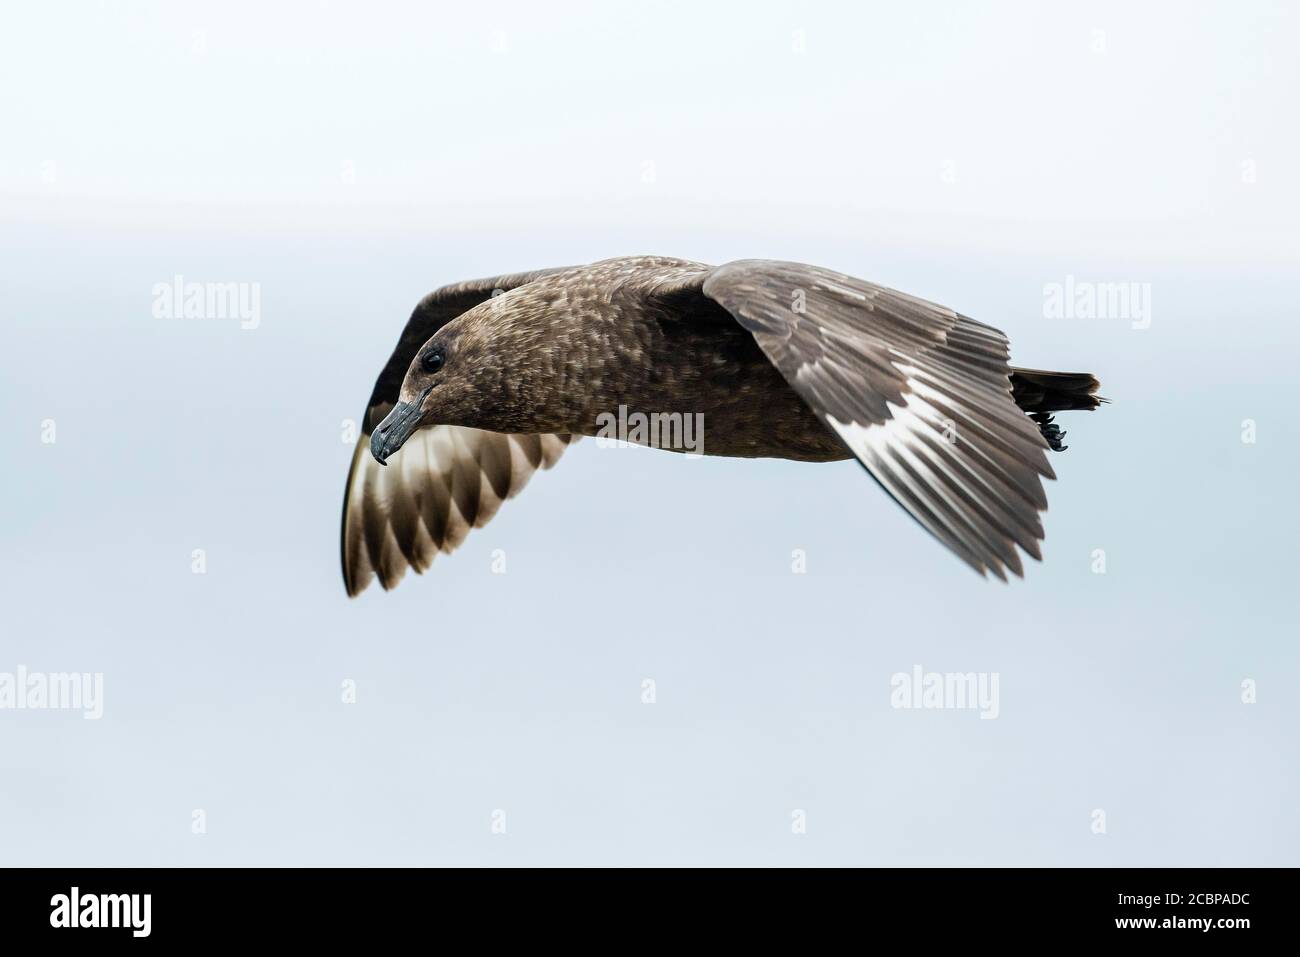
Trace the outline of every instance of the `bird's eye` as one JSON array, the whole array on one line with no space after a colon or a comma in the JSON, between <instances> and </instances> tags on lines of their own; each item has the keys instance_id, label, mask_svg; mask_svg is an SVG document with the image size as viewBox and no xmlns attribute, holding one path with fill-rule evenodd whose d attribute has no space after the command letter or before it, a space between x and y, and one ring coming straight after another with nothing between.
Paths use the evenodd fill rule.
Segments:
<instances>
[{"instance_id":1,"label":"bird's eye","mask_svg":"<svg viewBox=\"0 0 1300 957\"><path fill-rule=\"evenodd\" d=\"M442 349L434 348L423 354L421 361L422 368L429 373L435 373L443 367L445 359Z\"/></svg>"}]
</instances>

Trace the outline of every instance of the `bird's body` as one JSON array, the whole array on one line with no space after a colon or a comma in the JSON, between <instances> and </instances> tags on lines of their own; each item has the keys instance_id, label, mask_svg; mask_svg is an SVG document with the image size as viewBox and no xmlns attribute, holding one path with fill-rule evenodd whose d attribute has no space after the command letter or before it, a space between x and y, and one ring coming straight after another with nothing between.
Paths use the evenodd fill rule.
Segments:
<instances>
[{"instance_id":1,"label":"bird's body","mask_svg":"<svg viewBox=\"0 0 1300 957\"><path fill-rule=\"evenodd\" d=\"M343 539L344 578L354 595L375 572L389 588L409 563L421 571L438 551L451 551L473 525L481 524L541 466L550 465L574 436L601 435L615 410L700 417L703 454L823 462L855 457L925 527L979 571L1021 570L1015 544L1036 556L1042 532L1036 513L1045 507L1039 476L1053 477L1044 450L1058 445L1051 410L1096 407L1096 380L1088 375L1011 369L1002 333L939 306L816 267L752 260L717 267L664 257L627 257L581 266L447 286L421 301L375 387L345 500ZM416 437L423 451L396 451ZM376 469L395 453L393 469Z\"/></svg>"},{"instance_id":2,"label":"bird's body","mask_svg":"<svg viewBox=\"0 0 1300 957\"><path fill-rule=\"evenodd\" d=\"M478 368L489 364L499 373L483 384L463 418L454 415L442 424L484 426L506 433L562 433L590 437L600 433L602 417L621 406L648 413L701 414L707 435L701 451L708 455L830 461L853 457L788 385L748 332L720 305L703 297L656 297L656 291L686 276L707 274L711 266L657 257L631 257L555 272L493 296L463 314L468 323L480 322L494 331L508 324L514 341L525 344L515 356L485 350L472 360Z\"/></svg>"}]
</instances>

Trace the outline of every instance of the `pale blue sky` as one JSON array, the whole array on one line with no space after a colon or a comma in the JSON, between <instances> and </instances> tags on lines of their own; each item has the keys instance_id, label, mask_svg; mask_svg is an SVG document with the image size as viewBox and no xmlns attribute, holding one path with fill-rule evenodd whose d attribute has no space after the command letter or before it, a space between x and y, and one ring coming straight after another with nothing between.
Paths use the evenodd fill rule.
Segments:
<instances>
[{"instance_id":1,"label":"pale blue sky","mask_svg":"<svg viewBox=\"0 0 1300 957\"><path fill-rule=\"evenodd\" d=\"M6 506L0 513L0 668L104 673L104 716L0 709L0 864L1300 864L1299 661L1295 641L1297 263L1300 259L1297 15L1284 4L748 4L504 5L31 4L9 12L0 45L0 266L6 334L0 381ZM1113 405L1062 418L1071 450L1054 458L1044 562L1010 587L979 580L918 529L855 465L703 460L582 443L429 575L348 601L337 568L338 511L349 454L339 422L357 416L413 302L443 281L633 253L813 261L942 302L1007 331L1018 364L1097 372ZM890 709L890 675L924 669L999 673L1000 716ZM174 277L261 284L261 325L153 318L151 288ZM1069 277L1150 283L1153 323L1043 318L1043 286ZM207 550L207 574L191 575L192 549ZM508 574L490 574L493 549L506 551ZM808 574L790 574L792 550L807 553ZM1242 680L1257 681L1258 704L1241 703ZM793 810L807 811L807 834L790 833ZM344 679L357 682L357 703L339 702ZM506 811L507 834L490 833L493 810ZM193 810L207 812L207 834L191 833Z\"/></svg>"}]
</instances>

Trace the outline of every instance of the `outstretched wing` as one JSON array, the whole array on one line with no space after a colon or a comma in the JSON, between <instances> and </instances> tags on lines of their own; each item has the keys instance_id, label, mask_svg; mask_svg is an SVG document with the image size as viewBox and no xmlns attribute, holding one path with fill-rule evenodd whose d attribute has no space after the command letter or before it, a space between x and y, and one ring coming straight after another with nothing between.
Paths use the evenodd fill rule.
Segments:
<instances>
[{"instance_id":1,"label":"outstretched wing","mask_svg":"<svg viewBox=\"0 0 1300 957\"><path fill-rule=\"evenodd\" d=\"M508 435L452 426L438 426L416 432L385 468L368 454L371 434L397 401L403 378L418 348L443 325L500 291L505 291L563 269L548 269L452 284L434 291L417 305L372 390L348 476L342 511L341 555L344 583L350 597L359 594L377 574L384 589L395 587L410 566L418 573L428 568L439 551L450 552L460 545L471 528L486 524L506 499L518 493L537 469L551 467L572 439L566 435Z\"/></svg>"},{"instance_id":2,"label":"outstretched wing","mask_svg":"<svg viewBox=\"0 0 1300 957\"><path fill-rule=\"evenodd\" d=\"M1007 338L999 331L939 305L820 268L785 262L745 260L718 267L705 278L701 290L738 319L799 395L842 440L882 487L931 533L978 572L1024 574L1017 546L1038 559L1043 531L1039 513L1047 508L1041 477L1054 478L1039 430L1012 400Z\"/></svg>"}]
</instances>

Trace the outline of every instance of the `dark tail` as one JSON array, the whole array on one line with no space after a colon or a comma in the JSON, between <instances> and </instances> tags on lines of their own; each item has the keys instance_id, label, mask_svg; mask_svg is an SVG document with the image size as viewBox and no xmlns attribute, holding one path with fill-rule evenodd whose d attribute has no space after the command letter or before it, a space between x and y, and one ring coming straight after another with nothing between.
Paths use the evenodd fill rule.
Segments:
<instances>
[{"instance_id":1,"label":"dark tail","mask_svg":"<svg viewBox=\"0 0 1300 957\"><path fill-rule=\"evenodd\" d=\"M1013 400L1037 422L1044 437L1054 451L1063 451L1066 447L1061 442L1065 434L1052 420L1051 412L1094 409L1107 400L1095 394L1100 385L1096 377L1087 373L1069 373L1013 368L1010 377Z\"/></svg>"}]
</instances>

